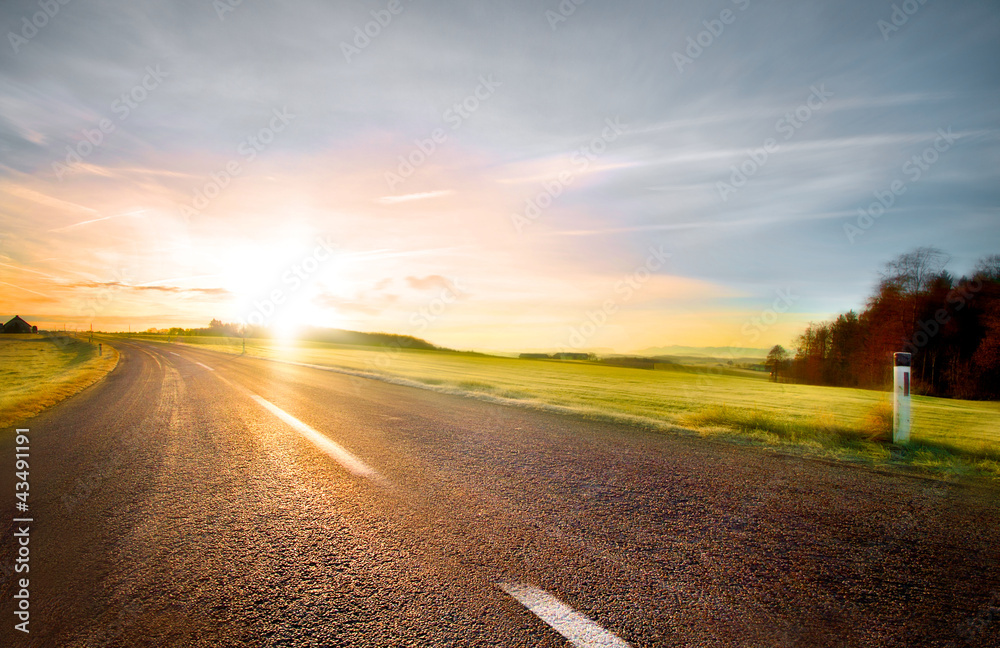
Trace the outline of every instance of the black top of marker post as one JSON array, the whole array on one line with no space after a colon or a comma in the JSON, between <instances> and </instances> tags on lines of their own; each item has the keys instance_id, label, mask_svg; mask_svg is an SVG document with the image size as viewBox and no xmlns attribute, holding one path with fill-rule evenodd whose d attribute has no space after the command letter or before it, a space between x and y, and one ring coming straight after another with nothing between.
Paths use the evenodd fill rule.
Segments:
<instances>
[{"instance_id":1,"label":"black top of marker post","mask_svg":"<svg viewBox=\"0 0 1000 648\"><path fill-rule=\"evenodd\" d=\"M899 367L911 367L911 354L904 352L895 352L894 355L894 366Z\"/></svg>"}]
</instances>

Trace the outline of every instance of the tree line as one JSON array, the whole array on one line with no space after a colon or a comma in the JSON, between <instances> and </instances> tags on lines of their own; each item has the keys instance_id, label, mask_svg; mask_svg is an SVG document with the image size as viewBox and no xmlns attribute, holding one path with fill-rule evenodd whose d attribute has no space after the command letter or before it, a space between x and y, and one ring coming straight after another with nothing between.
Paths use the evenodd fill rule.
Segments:
<instances>
[{"instance_id":1,"label":"tree line","mask_svg":"<svg viewBox=\"0 0 1000 648\"><path fill-rule=\"evenodd\" d=\"M774 380L823 385L883 389L891 385L892 352L904 351L912 354L912 379L916 393L967 399L1000 399L1000 255L988 255L977 262L971 275L956 278L945 269L950 257L934 247L922 247L899 256L883 266L878 284L861 312L848 311L832 321L810 324L796 340L793 358L781 345L772 348L766 362Z\"/></svg>"}]
</instances>

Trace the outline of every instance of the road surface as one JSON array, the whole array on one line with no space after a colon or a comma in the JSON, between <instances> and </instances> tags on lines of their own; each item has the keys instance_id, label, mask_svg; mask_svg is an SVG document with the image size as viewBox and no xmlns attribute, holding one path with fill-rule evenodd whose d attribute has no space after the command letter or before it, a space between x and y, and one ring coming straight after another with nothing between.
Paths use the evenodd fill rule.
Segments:
<instances>
[{"instance_id":1,"label":"road surface","mask_svg":"<svg viewBox=\"0 0 1000 648\"><path fill-rule=\"evenodd\" d=\"M991 491L795 458L757 449L530 411L308 368L180 346L120 341L120 365L105 380L28 422L30 445L30 511L16 511L12 431L4 430L0 501L4 513L1 646L747 646L1000 646L1000 511ZM30 635L14 630L17 584L8 572L17 550L13 518L30 514Z\"/></svg>"}]
</instances>

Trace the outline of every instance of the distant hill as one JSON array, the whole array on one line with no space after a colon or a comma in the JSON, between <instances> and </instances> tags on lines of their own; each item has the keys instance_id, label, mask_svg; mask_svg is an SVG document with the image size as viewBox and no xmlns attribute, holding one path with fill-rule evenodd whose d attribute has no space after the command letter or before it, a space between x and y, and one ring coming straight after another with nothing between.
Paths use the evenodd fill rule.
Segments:
<instances>
[{"instance_id":1,"label":"distant hill","mask_svg":"<svg viewBox=\"0 0 1000 648\"><path fill-rule=\"evenodd\" d=\"M412 336L381 332L361 332L330 328L306 327L296 337L301 340L351 345L376 346L390 346L413 349L449 351L425 340ZM202 336L241 337L241 333L235 324L212 320L210 327L192 329L172 328L165 332L169 335L178 336ZM245 337L267 339L272 337L272 331L266 328L250 327L245 333Z\"/></svg>"},{"instance_id":2,"label":"distant hill","mask_svg":"<svg viewBox=\"0 0 1000 648\"><path fill-rule=\"evenodd\" d=\"M758 348L710 347L673 346L651 347L632 352L636 355L651 357L660 357L664 356L714 358L730 359L735 358L756 358L765 359L770 349Z\"/></svg>"},{"instance_id":3,"label":"distant hill","mask_svg":"<svg viewBox=\"0 0 1000 648\"><path fill-rule=\"evenodd\" d=\"M423 339L412 336L380 332L374 333L359 332L339 329L317 328L307 328L299 335L299 339L310 341L354 345L377 346L395 346L411 349L436 350L440 348Z\"/></svg>"}]
</instances>

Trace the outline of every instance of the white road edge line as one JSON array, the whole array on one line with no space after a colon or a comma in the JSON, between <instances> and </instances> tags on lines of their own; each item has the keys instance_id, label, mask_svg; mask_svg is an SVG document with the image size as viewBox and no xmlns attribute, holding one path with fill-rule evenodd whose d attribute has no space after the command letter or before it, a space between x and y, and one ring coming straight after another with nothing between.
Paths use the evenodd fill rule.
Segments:
<instances>
[{"instance_id":1,"label":"white road edge line","mask_svg":"<svg viewBox=\"0 0 1000 648\"><path fill-rule=\"evenodd\" d=\"M196 361L195 364L196 364L210 371L214 371L214 369L202 363Z\"/></svg>"},{"instance_id":2,"label":"white road edge line","mask_svg":"<svg viewBox=\"0 0 1000 648\"><path fill-rule=\"evenodd\" d=\"M340 445L305 423L258 395L251 394L252 398L259 404L295 429L307 439L353 474L376 481L382 481L381 476L373 469Z\"/></svg>"},{"instance_id":3,"label":"white road edge line","mask_svg":"<svg viewBox=\"0 0 1000 648\"><path fill-rule=\"evenodd\" d=\"M501 589L516 600L578 648L631 648L628 643L603 628L586 616L576 611L545 591L529 585L514 583L498 583Z\"/></svg>"},{"instance_id":4,"label":"white road edge line","mask_svg":"<svg viewBox=\"0 0 1000 648\"><path fill-rule=\"evenodd\" d=\"M175 352L168 352L171 354L175 356L181 357L181 354L179 354Z\"/></svg>"}]
</instances>

